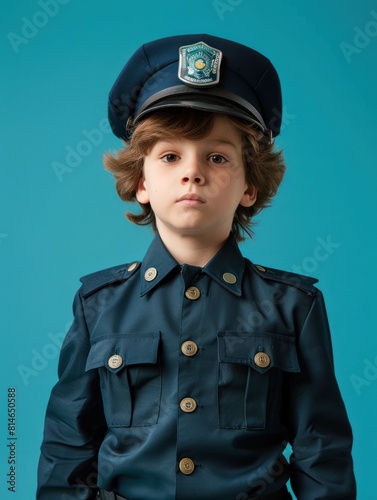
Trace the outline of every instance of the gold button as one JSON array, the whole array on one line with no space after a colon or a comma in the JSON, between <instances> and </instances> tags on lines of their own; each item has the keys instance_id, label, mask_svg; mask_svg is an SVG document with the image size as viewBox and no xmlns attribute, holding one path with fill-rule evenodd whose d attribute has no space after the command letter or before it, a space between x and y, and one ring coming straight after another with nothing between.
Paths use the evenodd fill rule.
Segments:
<instances>
[{"instance_id":1,"label":"gold button","mask_svg":"<svg viewBox=\"0 0 377 500\"><path fill-rule=\"evenodd\" d=\"M231 284L235 284L237 280L236 276L234 274L226 272L226 273L223 274L223 279L226 283Z\"/></svg>"},{"instance_id":2,"label":"gold button","mask_svg":"<svg viewBox=\"0 0 377 500\"><path fill-rule=\"evenodd\" d=\"M266 272L266 270L263 266L259 265L254 266L260 271L262 272Z\"/></svg>"},{"instance_id":3,"label":"gold button","mask_svg":"<svg viewBox=\"0 0 377 500\"><path fill-rule=\"evenodd\" d=\"M181 410L187 413L190 413L195 411L197 407L197 404L195 400L191 398L185 398L180 402L180 406Z\"/></svg>"},{"instance_id":4,"label":"gold button","mask_svg":"<svg viewBox=\"0 0 377 500\"><path fill-rule=\"evenodd\" d=\"M121 366L123 362L123 360L121 356L116 354L110 357L108 361L108 366L111 368L115 369Z\"/></svg>"},{"instance_id":5,"label":"gold button","mask_svg":"<svg viewBox=\"0 0 377 500\"><path fill-rule=\"evenodd\" d=\"M195 468L194 462L189 458L183 458L179 463L179 468L182 473L186 475L189 475L193 473Z\"/></svg>"},{"instance_id":6,"label":"gold button","mask_svg":"<svg viewBox=\"0 0 377 500\"><path fill-rule=\"evenodd\" d=\"M263 368L265 368L269 366L270 364L270 359L269 355L264 352L258 352L254 357L254 361L257 366Z\"/></svg>"},{"instance_id":7,"label":"gold button","mask_svg":"<svg viewBox=\"0 0 377 500\"><path fill-rule=\"evenodd\" d=\"M152 281L156 278L157 274L157 270L153 267L152 267L148 269L147 270L144 275L145 280L148 281Z\"/></svg>"},{"instance_id":8,"label":"gold button","mask_svg":"<svg viewBox=\"0 0 377 500\"><path fill-rule=\"evenodd\" d=\"M196 343L190 340L188 341L186 341L182 344L181 349L182 353L186 356L193 356L197 353L198 349L198 347Z\"/></svg>"},{"instance_id":9,"label":"gold button","mask_svg":"<svg viewBox=\"0 0 377 500\"><path fill-rule=\"evenodd\" d=\"M131 264L127 269L127 271L131 272L132 271L137 267L137 263L135 262Z\"/></svg>"},{"instance_id":10,"label":"gold button","mask_svg":"<svg viewBox=\"0 0 377 500\"><path fill-rule=\"evenodd\" d=\"M187 298L191 300L197 300L200 296L201 295L200 290L196 287L192 286L188 288L187 288L185 292L186 299Z\"/></svg>"}]
</instances>

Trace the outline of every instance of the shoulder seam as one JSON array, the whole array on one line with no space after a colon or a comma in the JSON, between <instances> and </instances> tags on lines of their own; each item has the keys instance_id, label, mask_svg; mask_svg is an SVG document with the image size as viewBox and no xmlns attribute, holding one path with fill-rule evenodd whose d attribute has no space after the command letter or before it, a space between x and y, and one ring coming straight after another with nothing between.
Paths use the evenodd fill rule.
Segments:
<instances>
[{"instance_id":1,"label":"shoulder seam","mask_svg":"<svg viewBox=\"0 0 377 500\"><path fill-rule=\"evenodd\" d=\"M287 285L292 286L310 295L315 295L317 292L317 288L313 285L318 282L318 279L311 277L307 276L280 270L258 265L251 263L253 270L260 276L264 279L274 281L280 282Z\"/></svg>"},{"instance_id":2,"label":"shoulder seam","mask_svg":"<svg viewBox=\"0 0 377 500\"><path fill-rule=\"evenodd\" d=\"M86 275L80 278L82 285L80 294L82 298L85 298L96 291L109 285L115 283L125 281L136 271L140 268L140 261L134 261L134 262L127 264L116 266Z\"/></svg>"}]
</instances>

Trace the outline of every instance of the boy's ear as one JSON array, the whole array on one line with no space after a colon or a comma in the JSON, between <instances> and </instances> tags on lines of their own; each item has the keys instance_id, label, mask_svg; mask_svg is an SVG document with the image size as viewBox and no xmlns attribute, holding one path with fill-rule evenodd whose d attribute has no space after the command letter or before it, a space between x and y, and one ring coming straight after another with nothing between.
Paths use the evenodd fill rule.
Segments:
<instances>
[{"instance_id":1,"label":"boy's ear","mask_svg":"<svg viewBox=\"0 0 377 500\"><path fill-rule=\"evenodd\" d=\"M257 189L255 186L249 185L251 186L248 186L241 199L240 204L241 206L246 207L250 207L255 204L255 203L257 199Z\"/></svg>"},{"instance_id":2,"label":"boy's ear","mask_svg":"<svg viewBox=\"0 0 377 500\"><path fill-rule=\"evenodd\" d=\"M139 203L144 204L148 203L149 202L149 198L144 177L140 177L136 191L136 198Z\"/></svg>"}]
</instances>

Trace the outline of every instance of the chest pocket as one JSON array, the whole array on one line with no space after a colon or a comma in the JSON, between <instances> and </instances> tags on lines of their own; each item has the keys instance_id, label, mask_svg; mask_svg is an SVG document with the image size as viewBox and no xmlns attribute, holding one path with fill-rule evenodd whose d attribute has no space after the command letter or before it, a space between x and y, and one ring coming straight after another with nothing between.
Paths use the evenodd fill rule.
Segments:
<instances>
[{"instance_id":1,"label":"chest pocket","mask_svg":"<svg viewBox=\"0 0 377 500\"><path fill-rule=\"evenodd\" d=\"M245 428L251 430L263 430L266 426L267 412L276 416L280 405L282 372L300 372L297 355L294 335L266 333L262 332L218 332L219 368L218 401L219 421L220 428Z\"/></svg>"},{"instance_id":2,"label":"chest pocket","mask_svg":"<svg viewBox=\"0 0 377 500\"><path fill-rule=\"evenodd\" d=\"M112 333L100 337L93 343L87 359L86 370L99 369L101 384L101 389L106 419L109 427L147 426L157 423L159 412L161 392L161 375L159 355L160 332L154 333L126 333L122 334Z\"/></svg>"}]
</instances>

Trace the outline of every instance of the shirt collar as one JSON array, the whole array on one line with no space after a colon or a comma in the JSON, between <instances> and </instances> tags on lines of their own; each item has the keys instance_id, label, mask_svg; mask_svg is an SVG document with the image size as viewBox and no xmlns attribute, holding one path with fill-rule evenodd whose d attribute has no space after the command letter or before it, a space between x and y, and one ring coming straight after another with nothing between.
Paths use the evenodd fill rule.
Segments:
<instances>
[{"instance_id":1,"label":"shirt collar","mask_svg":"<svg viewBox=\"0 0 377 500\"><path fill-rule=\"evenodd\" d=\"M218 283L232 293L238 296L242 296L242 280L245 267L245 261L240 251L233 234L231 233L226 242L211 260L206 265L202 270Z\"/></svg>"},{"instance_id":2,"label":"shirt collar","mask_svg":"<svg viewBox=\"0 0 377 500\"><path fill-rule=\"evenodd\" d=\"M141 296L143 296L162 281L171 271L179 266L178 262L171 255L163 243L158 233L157 233L148 250L141 264Z\"/></svg>"},{"instance_id":3,"label":"shirt collar","mask_svg":"<svg viewBox=\"0 0 377 500\"><path fill-rule=\"evenodd\" d=\"M242 280L245 267L245 262L243 257L232 233L221 248L211 260L203 267L202 272L205 273L223 287L238 296L242 296ZM145 256L141 265L141 296L146 294L160 283L173 269L180 268L180 266L167 249L157 233Z\"/></svg>"}]
</instances>

